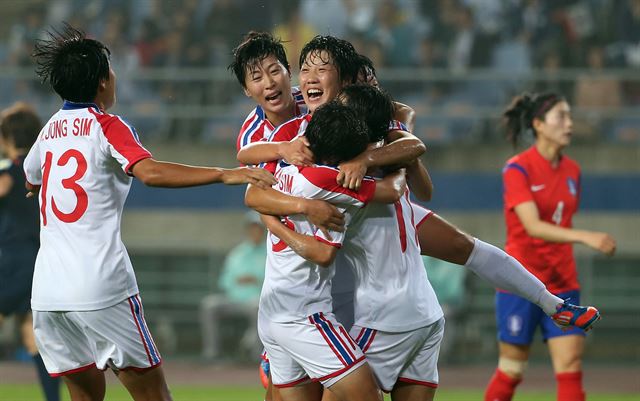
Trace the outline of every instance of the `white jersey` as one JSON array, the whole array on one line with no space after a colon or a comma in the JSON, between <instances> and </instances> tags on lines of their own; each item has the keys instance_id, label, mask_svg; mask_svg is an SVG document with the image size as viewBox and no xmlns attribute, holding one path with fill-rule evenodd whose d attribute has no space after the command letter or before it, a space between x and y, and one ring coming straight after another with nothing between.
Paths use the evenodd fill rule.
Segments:
<instances>
[{"instance_id":1,"label":"white jersey","mask_svg":"<svg viewBox=\"0 0 640 401\"><path fill-rule=\"evenodd\" d=\"M332 311L331 292L331 279L334 274L334 265L325 268L308 261L296 253L277 237L269 233L267 240L267 257L265 279L260 299L260 314L274 322L289 322L321 312L328 312ZM275 176L278 181L274 188L284 193L299 197L325 200L335 205L345 216L345 220L347 227L352 218L358 215L364 205L372 198L375 191L375 181L365 177L361 189L357 192L342 188L335 182L339 170L328 166L300 167L289 165L281 161L277 167ZM313 236L318 240L341 248L345 232L330 232L331 239L327 238L302 215L291 215L284 219L285 225L299 233Z\"/></svg>"},{"instance_id":2,"label":"white jersey","mask_svg":"<svg viewBox=\"0 0 640 401\"><path fill-rule=\"evenodd\" d=\"M114 305L138 293L138 289L133 269L120 235L120 224L123 206L131 184L131 168L136 162L152 156L140 143L135 130L119 117L104 113L94 104L81 104L65 101L63 107L46 123L26 158L24 164L27 181L35 185L41 185L40 193L41 227L40 236L41 246L36 260L32 292L32 309L40 311L81 311L101 309Z\"/></svg>"},{"instance_id":3,"label":"white jersey","mask_svg":"<svg viewBox=\"0 0 640 401\"><path fill-rule=\"evenodd\" d=\"M441 318L443 313L433 289L429 283L420 253L416 230L416 215L407 193L396 204L370 204L351 222L358 225L359 229L347 232L344 246L335 261L339 269L348 265L353 269L355 278L354 313L354 325L389 332L402 332L412 330L429 325Z\"/></svg>"}]
</instances>

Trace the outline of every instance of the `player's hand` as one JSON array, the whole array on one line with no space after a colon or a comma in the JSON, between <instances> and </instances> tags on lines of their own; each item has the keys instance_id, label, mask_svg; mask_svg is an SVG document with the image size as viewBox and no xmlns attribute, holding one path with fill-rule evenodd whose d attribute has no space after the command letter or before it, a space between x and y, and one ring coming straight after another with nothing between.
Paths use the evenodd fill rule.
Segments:
<instances>
[{"instance_id":1,"label":"player's hand","mask_svg":"<svg viewBox=\"0 0 640 401\"><path fill-rule=\"evenodd\" d=\"M612 256L615 252L616 248L616 240L610 235L606 233L600 232L589 232L585 240L585 244L594 249L599 251L608 256Z\"/></svg>"},{"instance_id":2,"label":"player's hand","mask_svg":"<svg viewBox=\"0 0 640 401\"><path fill-rule=\"evenodd\" d=\"M362 161L357 158L344 162L339 165L340 171L337 177L337 183L352 190L359 190L363 179L367 171L367 165Z\"/></svg>"},{"instance_id":3,"label":"player's hand","mask_svg":"<svg viewBox=\"0 0 640 401\"><path fill-rule=\"evenodd\" d=\"M40 189L40 185L33 185L27 182L26 181L25 186L27 190L26 198L30 198L35 197L38 195Z\"/></svg>"},{"instance_id":4,"label":"player's hand","mask_svg":"<svg viewBox=\"0 0 640 401\"><path fill-rule=\"evenodd\" d=\"M260 188L265 189L270 187L277 182L271 173L261 168L247 167L238 167L240 168L226 169L223 171L222 182L227 185L233 185L244 184L246 183L255 185Z\"/></svg>"},{"instance_id":5,"label":"player's hand","mask_svg":"<svg viewBox=\"0 0 640 401\"><path fill-rule=\"evenodd\" d=\"M305 209L304 213L309 221L319 229L328 239L332 239L329 233L331 231L344 232L344 216L334 205L322 200L317 200L307 199L305 202Z\"/></svg>"},{"instance_id":6,"label":"player's hand","mask_svg":"<svg viewBox=\"0 0 640 401\"><path fill-rule=\"evenodd\" d=\"M282 142L279 149L279 153L282 159L289 164L300 166L308 166L313 165L314 159L313 154L310 150L308 141L304 136L300 136L288 142Z\"/></svg>"}]
</instances>

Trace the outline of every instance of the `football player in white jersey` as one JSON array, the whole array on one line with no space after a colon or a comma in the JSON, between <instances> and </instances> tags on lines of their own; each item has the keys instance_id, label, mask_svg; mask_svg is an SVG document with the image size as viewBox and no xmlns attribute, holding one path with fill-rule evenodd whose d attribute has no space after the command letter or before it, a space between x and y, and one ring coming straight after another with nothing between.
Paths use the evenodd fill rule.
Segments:
<instances>
[{"instance_id":1,"label":"football player in white jersey","mask_svg":"<svg viewBox=\"0 0 640 401\"><path fill-rule=\"evenodd\" d=\"M346 234L332 230L329 237L321 232L302 215L284 216L284 225L270 218L264 218L273 230L270 235L265 280L260 301L259 320L259 333L270 359L273 384L279 388L282 400L319 399L321 395L309 380L319 381L340 399L357 400L378 400L378 392L361 352L342 325L335 319L332 312L331 281L335 269L333 262ZM310 167L298 167L281 161L276 167L277 189L292 196L311 197L332 202L344 213L347 226L353 221L357 221L362 208L368 201L391 202L398 200L404 192L404 171L394 173L377 182L368 178L360 192L345 190L335 182L339 171L333 166L362 152L368 144L368 133L365 125L348 107L335 103L328 103L317 111L307 127L306 134L318 164ZM295 253L295 244L282 242L291 232L301 233L312 239L313 244L307 247L306 259Z\"/></svg>"},{"instance_id":2,"label":"football player in white jersey","mask_svg":"<svg viewBox=\"0 0 640 401\"><path fill-rule=\"evenodd\" d=\"M119 116L105 113L116 102L116 77L110 66L108 49L102 43L85 37L83 33L66 24L62 30L50 33L48 38L37 42L34 55L38 64L37 72L63 100L63 106L45 125L24 161L24 169L31 197L39 193L41 230L40 235L41 244L36 261L31 302L37 346L51 376L63 376L73 400L103 400L105 393L104 370L111 367L136 401L171 399L160 364L161 358L145 322L142 305L132 265L120 237L120 223L123 207L133 176L151 186L182 187L222 182L228 184L250 183L270 187L275 181L269 173L261 169L245 168L231 169L196 167L158 161L140 144L136 131Z\"/></svg>"},{"instance_id":3,"label":"football player in white jersey","mask_svg":"<svg viewBox=\"0 0 640 401\"><path fill-rule=\"evenodd\" d=\"M252 31L247 34L243 40L233 51L234 59L229 67L243 88L245 94L256 102L257 106L249 113L242 125L237 139L238 161L247 164L252 164L252 144L257 142L265 145L275 128L288 120L307 114L307 109L300 89L291 85L290 67L281 41L275 38L269 33ZM311 199L303 200L280 195L275 191L270 191L278 203L297 209L296 213L306 214L310 221L323 229L339 229L343 222L342 216L335 207L326 202ZM272 143L262 147L260 152L266 153L260 160L282 159L292 164L301 165L309 165L312 161L312 155L308 149L306 139L301 137L291 141ZM288 205L294 200L294 205Z\"/></svg>"}]
</instances>

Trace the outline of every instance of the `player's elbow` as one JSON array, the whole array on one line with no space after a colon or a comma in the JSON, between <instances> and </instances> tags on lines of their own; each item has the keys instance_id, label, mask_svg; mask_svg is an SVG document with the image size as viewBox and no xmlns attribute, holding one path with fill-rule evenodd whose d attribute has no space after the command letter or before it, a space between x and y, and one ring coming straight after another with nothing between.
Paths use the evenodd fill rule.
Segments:
<instances>
[{"instance_id":1,"label":"player's elbow","mask_svg":"<svg viewBox=\"0 0 640 401\"><path fill-rule=\"evenodd\" d=\"M314 258L314 262L320 266L326 268L332 264L335 259L336 254L337 250L336 248L332 246L327 245L322 247L317 253Z\"/></svg>"},{"instance_id":2,"label":"player's elbow","mask_svg":"<svg viewBox=\"0 0 640 401\"><path fill-rule=\"evenodd\" d=\"M405 179L399 179L394 183L392 196L393 198L392 202L396 202L400 200L407 190L407 183Z\"/></svg>"},{"instance_id":3,"label":"player's elbow","mask_svg":"<svg viewBox=\"0 0 640 401\"><path fill-rule=\"evenodd\" d=\"M542 228L540 225L533 223L529 223L527 224L523 224L523 226L527 235L533 238L541 238L543 234L542 232Z\"/></svg>"},{"instance_id":4,"label":"player's elbow","mask_svg":"<svg viewBox=\"0 0 640 401\"><path fill-rule=\"evenodd\" d=\"M163 171L161 165L157 161L150 159L146 159L136 163L132 168L132 174L146 186L155 187L162 186Z\"/></svg>"}]
</instances>

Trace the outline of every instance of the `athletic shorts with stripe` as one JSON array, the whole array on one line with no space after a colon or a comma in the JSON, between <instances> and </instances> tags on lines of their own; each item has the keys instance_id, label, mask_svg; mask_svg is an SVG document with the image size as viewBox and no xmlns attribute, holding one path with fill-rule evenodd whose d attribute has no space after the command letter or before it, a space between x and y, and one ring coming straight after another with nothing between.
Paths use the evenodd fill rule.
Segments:
<instances>
[{"instance_id":1,"label":"athletic shorts with stripe","mask_svg":"<svg viewBox=\"0 0 640 401\"><path fill-rule=\"evenodd\" d=\"M104 371L107 367L120 370L129 369L142 370L154 367L161 363L161 358L146 324L140 297L135 295L113 306L103 309L91 311L33 311L34 329L37 346L49 374L53 377L79 372L95 367Z\"/></svg>"},{"instance_id":2,"label":"athletic shorts with stripe","mask_svg":"<svg viewBox=\"0 0 640 401\"><path fill-rule=\"evenodd\" d=\"M444 331L445 319L441 318L430 325L407 332L395 333L381 331L354 325L351 331L351 335L364 353L377 381L378 386L385 392L390 392L398 381L422 385L436 388L439 380L437 365L439 353Z\"/></svg>"},{"instance_id":3,"label":"athletic shorts with stripe","mask_svg":"<svg viewBox=\"0 0 640 401\"><path fill-rule=\"evenodd\" d=\"M274 322L260 314L258 321L258 331L269 358L272 382L277 387L289 387L304 383L310 380L321 382L325 387L329 387L366 362L364 356L342 325L337 321L332 313L317 313L291 322Z\"/></svg>"}]
</instances>

